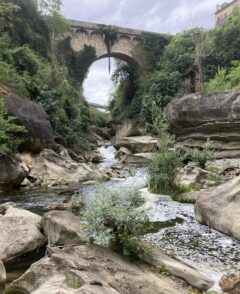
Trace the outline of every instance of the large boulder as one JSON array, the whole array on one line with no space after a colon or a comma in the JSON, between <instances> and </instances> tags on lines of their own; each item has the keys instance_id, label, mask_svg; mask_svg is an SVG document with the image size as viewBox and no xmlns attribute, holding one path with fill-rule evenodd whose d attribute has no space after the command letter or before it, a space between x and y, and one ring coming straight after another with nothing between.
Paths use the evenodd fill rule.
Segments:
<instances>
[{"instance_id":1,"label":"large boulder","mask_svg":"<svg viewBox=\"0 0 240 294\"><path fill-rule=\"evenodd\" d=\"M3 263L0 259L0 294L4 294L5 292L6 276L6 271Z\"/></svg>"},{"instance_id":2,"label":"large boulder","mask_svg":"<svg viewBox=\"0 0 240 294\"><path fill-rule=\"evenodd\" d=\"M200 191L197 198L195 206L195 214L197 221L224 233L240 241L240 176L239 176L217 187L211 188L207 190Z\"/></svg>"},{"instance_id":3,"label":"large boulder","mask_svg":"<svg viewBox=\"0 0 240 294\"><path fill-rule=\"evenodd\" d=\"M10 189L14 187L20 186L20 185L24 180L26 177L28 173L26 172L28 172L21 161L15 157L6 154L0 153L0 188L6 189Z\"/></svg>"},{"instance_id":4,"label":"large boulder","mask_svg":"<svg viewBox=\"0 0 240 294\"><path fill-rule=\"evenodd\" d=\"M161 276L124 259L120 256L110 251L109 249L95 245L83 245L75 247L66 247L62 249L56 248L50 248L48 251L48 256L31 266L27 272L17 280L16 280L9 286L9 290L19 289L24 293L30 293L39 294L46 293L51 294L62 293L71 294L75 293L82 294L124 294L128 293L137 294L180 294L185 292L169 278Z\"/></svg>"},{"instance_id":5,"label":"large boulder","mask_svg":"<svg viewBox=\"0 0 240 294\"><path fill-rule=\"evenodd\" d=\"M153 137L149 135L150 136L140 136L130 137L126 137L123 139L121 141L118 146L126 148L132 152L133 154L140 153L152 153L157 151L157 146L158 142L157 138Z\"/></svg>"},{"instance_id":6,"label":"large boulder","mask_svg":"<svg viewBox=\"0 0 240 294\"><path fill-rule=\"evenodd\" d=\"M115 136L112 140L112 142L114 145L118 145L125 137L138 135L139 133L137 126L137 122L134 120L126 119L128 120L123 121L123 123L117 127L116 131L116 135Z\"/></svg>"},{"instance_id":7,"label":"large boulder","mask_svg":"<svg viewBox=\"0 0 240 294\"><path fill-rule=\"evenodd\" d=\"M9 263L15 261L19 257L23 256L24 254L29 253L42 246L45 242L45 238L41 231L40 221L41 223L41 217L26 210L20 209L15 207L14 203L7 203L0 206L0 259L5 263Z\"/></svg>"},{"instance_id":8,"label":"large boulder","mask_svg":"<svg viewBox=\"0 0 240 294\"><path fill-rule=\"evenodd\" d=\"M52 186L61 185L76 184L82 181L94 180L101 178L101 174L97 171L93 170L90 166L84 163L78 163L69 158L61 156L52 150L46 149L39 154L32 167L29 175L36 180L36 184L44 186Z\"/></svg>"},{"instance_id":9,"label":"large boulder","mask_svg":"<svg viewBox=\"0 0 240 294\"><path fill-rule=\"evenodd\" d=\"M177 146L182 148L197 147L202 147L209 137L212 141L212 145L215 150L215 157L222 158L240 157L240 90L233 90L228 92L210 94L202 93L191 94L175 100L168 104L165 110L166 117L170 125L171 129L177 138Z\"/></svg>"},{"instance_id":10,"label":"large boulder","mask_svg":"<svg viewBox=\"0 0 240 294\"><path fill-rule=\"evenodd\" d=\"M26 135L25 141L21 146L23 150L38 152L44 148L51 146L54 140L54 135L52 127L49 118L44 109L40 105L33 102L28 99L24 98L12 93L5 93L4 98L5 106L7 113L15 117L17 123L24 126L28 132ZM0 93L1 95L1 88Z\"/></svg>"},{"instance_id":11,"label":"large boulder","mask_svg":"<svg viewBox=\"0 0 240 294\"><path fill-rule=\"evenodd\" d=\"M45 214L42 219L41 223L45 234L50 242L55 245L74 245L86 243L86 239L84 238L83 233L82 226L79 218L68 211L60 211L54 210L56 211L51 211Z\"/></svg>"}]
</instances>

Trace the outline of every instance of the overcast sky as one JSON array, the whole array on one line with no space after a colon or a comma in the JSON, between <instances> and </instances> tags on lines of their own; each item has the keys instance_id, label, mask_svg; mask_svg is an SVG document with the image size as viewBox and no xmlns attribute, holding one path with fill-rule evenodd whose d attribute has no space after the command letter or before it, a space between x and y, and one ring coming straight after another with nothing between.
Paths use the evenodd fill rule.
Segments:
<instances>
[{"instance_id":1,"label":"overcast sky","mask_svg":"<svg viewBox=\"0 0 240 294\"><path fill-rule=\"evenodd\" d=\"M108 24L162 33L175 33L193 27L212 27L214 24L214 13L217 4L221 4L227 1L219 0L140 0L63 0L63 13L67 18L85 21ZM106 104L109 100L109 96L112 85L108 71L107 58L94 63L91 67L87 78L84 83L84 94L87 100L101 104Z\"/></svg>"}]
</instances>

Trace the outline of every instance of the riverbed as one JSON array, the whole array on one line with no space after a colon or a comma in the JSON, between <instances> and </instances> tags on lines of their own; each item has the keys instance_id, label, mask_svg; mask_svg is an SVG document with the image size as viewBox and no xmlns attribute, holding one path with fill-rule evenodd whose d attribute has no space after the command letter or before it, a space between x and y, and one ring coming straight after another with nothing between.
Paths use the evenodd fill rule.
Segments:
<instances>
[{"instance_id":1,"label":"riverbed","mask_svg":"<svg viewBox=\"0 0 240 294\"><path fill-rule=\"evenodd\" d=\"M173 256L183 261L192 266L215 281L214 289L219 290L218 283L222 275L229 270L239 268L240 260L240 242L198 223L195 219L194 214L194 205L190 204L184 204L173 201L171 197L153 194L149 193L147 189L147 171L145 167L130 166L128 169L128 177L125 179L115 179L101 184L109 188L119 189L134 188L139 189L146 200L146 209L148 209L151 220L157 225L158 230L143 237L143 239L150 244L159 248L164 252ZM0 203L4 203L9 201L14 202L20 207L42 215L46 206L60 201L73 194L77 197L86 202L90 200L95 194L95 190L99 186L90 185L77 188L61 189L32 190L21 192L17 192L6 195L1 195L0 199ZM111 145L107 145L100 148L100 152L105 159L101 164L102 167L109 167L117 162L114 156L115 150ZM15 274L15 277L28 267L26 266L18 271L8 271L9 276Z\"/></svg>"}]
</instances>

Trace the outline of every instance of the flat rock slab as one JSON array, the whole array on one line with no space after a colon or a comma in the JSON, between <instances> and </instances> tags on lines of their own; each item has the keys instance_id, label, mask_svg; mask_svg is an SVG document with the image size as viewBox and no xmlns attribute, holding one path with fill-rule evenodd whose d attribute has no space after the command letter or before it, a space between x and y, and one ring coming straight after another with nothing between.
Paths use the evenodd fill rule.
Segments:
<instances>
[{"instance_id":1,"label":"flat rock slab","mask_svg":"<svg viewBox=\"0 0 240 294\"><path fill-rule=\"evenodd\" d=\"M10 289L21 289L29 293L39 294L46 293L51 294L62 293L71 294L75 293L82 294L151 294L182 294L187 292L178 287L170 278L164 277L142 269L138 266L127 261L118 255L105 248L95 245L84 245L75 247L68 247L61 250L58 248L50 248L47 257L32 265L30 269L21 277L10 285Z\"/></svg>"},{"instance_id":2,"label":"flat rock slab","mask_svg":"<svg viewBox=\"0 0 240 294\"><path fill-rule=\"evenodd\" d=\"M41 220L41 217L35 214L23 209L16 208L13 203L7 203L0 206L0 259L5 263L12 262L17 258L38 248L42 246L45 242L45 237L42 233L40 224Z\"/></svg>"},{"instance_id":3,"label":"flat rock slab","mask_svg":"<svg viewBox=\"0 0 240 294\"><path fill-rule=\"evenodd\" d=\"M183 279L186 281L192 286L202 291L206 291L211 288L214 284L212 280L198 272L198 271L188 265L184 263L169 257L160 251L156 249L155 248L152 252L150 257L148 257L144 258L145 261L150 264L159 269L168 270L172 275Z\"/></svg>"}]
</instances>

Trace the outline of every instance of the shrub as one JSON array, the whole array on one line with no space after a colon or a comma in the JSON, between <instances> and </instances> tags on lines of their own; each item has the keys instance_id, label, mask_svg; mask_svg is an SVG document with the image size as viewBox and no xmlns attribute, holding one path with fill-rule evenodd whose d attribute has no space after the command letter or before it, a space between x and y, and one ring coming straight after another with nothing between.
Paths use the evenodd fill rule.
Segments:
<instances>
[{"instance_id":1,"label":"shrub","mask_svg":"<svg viewBox=\"0 0 240 294\"><path fill-rule=\"evenodd\" d=\"M149 187L151 191L155 193L168 194L174 194L178 192L178 186L175 181L177 170L181 164L181 158L180 154L176 151L170 149L166 150L161 150L161 148L159 152L151 162L148 167L149 175Z\"/></svg>"},{"instance_id":2,"label":"shrub","mask_svg":"<svg viewBox=\"0 0 240 294\"><path fill-rule=\"evenodd\" d=\"M199 167L200 167L205 170L207 161L212 159L214 154L214 152L211 146L212 143L211 142L209 138L204 145L202 149L194 148L196 149L190 150L189 154L192 158L192 159L198 163Z\"/></svg>"},{"instance_id":3,"label":"shrub","mask_svg":"<svg viewBox=\"0 0 240 294\"><path fill-rule=\"evenodd\" d=\"M8 116L4 109L4 104L3 99L0 99L0 152L8 153L16 151L19 145L22 141L21 139L17 137L17 134L20 134L25 132L25 128L14 123L15 118L11 116Z\"/></svg>"},{"instance_id":4,"label":"shrub","mask_svg":"<svg viewBox=\"0 0 240 294\"><path fill-rule=\"evenodd\" d=\"M157 155L155 157L150 163L148 167L149 177L149 187L151 191L155 193L168 194L175 194L178 190L178 186L175 180L177 170L180 166L182 161L182 157L180 153L172 148L174 143L174 137L167 132L168 126L165 120L163 112L157 110L157 108L153 106L152 112L153 114L153 120L152 129L159 134L160 138L159 150Z\"/></svg>"},{"instance_id":5,"label":"shrub","mask_svg":"<svg viewBox=\"0 0 240 294\"><path fill-rule=\"evenodd\" d=\"M98 127L105 127L109 121L110 120L110 116L109 113L105 112L102 111L95 108L90 108L90 116L91 124L92 124Z\"/></svg>"},{"instance_id":6,"label":"shrub","mask_svg":"<svg viewBox=\"0 0 240 294\"><path fill-rule=\"evenodd\" d=\"M150 231L151 225L146 210L142 207L144 200L141 196L138 191L129 189L130 190L117 189L119 190L106 189L100 188L96 194L94 199L89 203L84 214L84 217L86 221L86 225L85 227L87 234L90 238L99 237L108 241L109 245L113 250L128 256L136 257L147 252L147 248L139 242L142 235Z\"/></svg>"}]
</instances>

